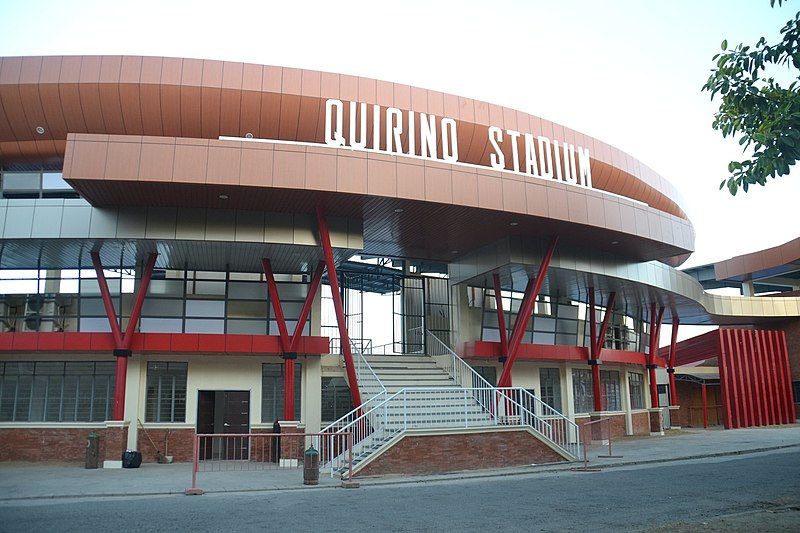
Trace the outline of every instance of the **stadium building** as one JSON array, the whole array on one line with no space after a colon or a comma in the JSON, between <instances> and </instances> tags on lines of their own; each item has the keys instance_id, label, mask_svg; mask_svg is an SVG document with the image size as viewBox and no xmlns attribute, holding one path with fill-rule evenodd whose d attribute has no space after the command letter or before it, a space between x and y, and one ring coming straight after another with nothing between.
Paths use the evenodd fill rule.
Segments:
<instances>
[{"instance_id":1,"label":"stadium building","mask_svg":"<svg viewBox=\"0 0 800 533\"><path fill-rule=\"evenodd\" d=\"M694 231L674 187L650 168L615 147L549 120L486 102L390 82L310 70L194 59L118 56L0 58L0 460L83 460L87 432L99 433L105 466L117 466L123 449L140 450L149 461L162 441L178 462L192 460L195 433L270 433L278 420L284 432L335 432L344 427L367 427L354 440L361 473L429 471L579 458L578 427L608 417L615 435L658 435L680 411L683 365L717 365L719 422L729 428L795 422L792 382L799 380L800 240L767 261L738 268L676 270L694 250ZM722 325L701 348L675 342L659 351L661 325ZM706 293L704 286L743 285L742 297ZM770 277L769 295L760 295L754 283Z\"/></svg>"}]
</instances>

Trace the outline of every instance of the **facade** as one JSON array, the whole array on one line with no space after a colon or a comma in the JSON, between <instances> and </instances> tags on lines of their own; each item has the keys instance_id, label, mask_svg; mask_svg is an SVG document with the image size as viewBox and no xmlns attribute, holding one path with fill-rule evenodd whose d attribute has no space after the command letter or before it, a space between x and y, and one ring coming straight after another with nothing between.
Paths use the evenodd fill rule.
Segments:
<instances>
[{"instance_id":1,"label":"facade","mask_svg":"<svg viewBox=\"0 0 800 533\"><path fill-rule=\"evenodd\" d=\"M0 460L81 459L87 431L100 431L109 466L124 448L141 450L148 461L163 441L177 460L191 460L195 433L269 433L277 420L288 430L317 433L359 405L386 401L389 393L434 384L465 389L475 396L497 385L530 402L531 433L568 459L571 436L560 442L535 424L563 416L566 425L606 416L617 434L658 434L669 394L659 400L655 368L675 366L673 357L657 353L661 323L755 326L800 318L800 296L720 296L706 292L695 277L675 269L693 252L694 232L673 185L627 153L555 122L485 102L379 80L289 68L179 58L87 56L3 58L0 64L0 285ZM446 377L410 377L399 370L424 367L428 357ZM390 303L384 319L377 320L364 295L383 295ZM498 421L497 409L473 396L476 420ZM387 472L387 464L372 463L371 471ZM477 424L466 440L482 438ZM520 399L516 414L529 412ZM474 370L461 371L462 357Z\"/></svg>"}]
</instances>

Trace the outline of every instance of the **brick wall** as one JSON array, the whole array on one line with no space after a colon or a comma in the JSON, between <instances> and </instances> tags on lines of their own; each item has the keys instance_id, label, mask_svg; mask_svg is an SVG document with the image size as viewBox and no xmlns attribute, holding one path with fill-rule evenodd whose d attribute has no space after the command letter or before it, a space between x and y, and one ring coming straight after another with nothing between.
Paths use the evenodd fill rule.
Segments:
<instances>
[{"instance_id":1,"label":"brick wall","mask_svg":"<svg viewBox=\"0 0 800 533\"><path fill-rule=\"evenodd\" d=\"M356 474L360 476L391 474L427 474L529 465L535 463L547 463L564 461L564 458L555 452L548 446L525 430L497 431L444 435L408 435Z\"/></svg>"},{"instance_id":2,"label":"brick wall","mask_svg":"<svg viewBox=\"0 0 800 533\"><path fill-rule=\"evenodd\" d=\"M160 451L165 453L165 437L169 433L168 440L167 454L173 456L175 462L188 462L193 460L194 437L195 433L194 429L188 428L183 429L147 429L148 433ZM137 434L137 449L142 452L143 462L156 462L156 451L144 431L140 427Z\"/></svg>"},{"instance_id":3,"label":"brick wall","mask_svg":"<svg viewBox=\"0 0 800 533\"><path fill-rule=\"evenodd\" d=\"M101 462L105 460L120 460L127 438L127 427L111 427L108 428L0 428L0 461L61 462L84 462L88 435L93 431L100 435L99 457Z\"/></svg>"},{"instance_id":4,"label":"brick wall","mask_svg":"<svg viewBox=\"0 0 800 533\"><path fill-rule=\"evenodd\" d=\"M633 435L650 435L650 425L649 414L646 410L642 412L636 412L631 414L632 421L632 425Z\"/></svg>"},{"instance_id":5,"label":"brick wall","mask_svg":"<svg viewBox=\"0 0 800 533\"><path fill-rule=\"evenodd\" d=\"M605 434L607 430L607 424L610 424L611 435L613 439L617 439L626 435L626 429L625 414L614 414L612 415L602 415L601 418L611 418L610 422L607 423L595 424L595 426L601 426L601 433L597 433L597 429L593 429L593 434L598 436L597 440L602 440L599 436L602 432L603 436L602 439L606 439ZM586 416L587 417L574 418L577 425L582 426L590 421L590 417ZM582 429L582 435L585 430Z\"/></svg>"}]
</instances>

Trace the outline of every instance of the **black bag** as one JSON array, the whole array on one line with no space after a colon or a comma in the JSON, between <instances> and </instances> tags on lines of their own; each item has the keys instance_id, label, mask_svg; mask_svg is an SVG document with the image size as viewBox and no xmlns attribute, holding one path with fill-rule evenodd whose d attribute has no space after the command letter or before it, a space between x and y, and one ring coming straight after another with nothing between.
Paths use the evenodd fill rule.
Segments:
<instances>
[{"instance_id":1,"label":"black bag","mask_svg":"<svg viewBox=\"0 0 800 533\"><path fill-rule=\"evenodd\" d=\"M142 461L142 456L141 452L128 450L122 454L122 464L123 468L137 468L141 465Z\"/></svg>"}]
</instances>

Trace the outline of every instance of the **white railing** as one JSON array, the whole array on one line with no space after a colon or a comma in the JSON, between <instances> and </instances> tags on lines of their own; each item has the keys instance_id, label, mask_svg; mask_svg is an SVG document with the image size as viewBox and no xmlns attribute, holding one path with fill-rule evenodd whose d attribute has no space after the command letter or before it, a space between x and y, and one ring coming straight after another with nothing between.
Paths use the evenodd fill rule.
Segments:
<instances>
[{"instance_id":1,"label":"white railing","mask_svg":"<svg viewBox=\"0 0 800 533\"><path fill-rule=\"evenodd\" d=\"M353 434L352 458L356 465L393 438L408 430L472 428L493 426L518 427L529 429L573 459L580 460L580 430L578 426L524 389L487 387L481 388L454 387L449 388L404 388L363 410L360 414L356 413L344 424L332 430L332 438L346 431ZM333 465L343 463L342 457L330 457L325 464L333 475L336 470ZM348 453L352 450L341 450L341 455Z\"/></svg>"},{"instance_id":2,"label":"white railing","mask_svg":"<svg viewBox=\"0 0 800 533\"><path fill-rule=\"evenodd\" d=\"M386 389L384 385L367 361L362 351L351 341L351 345L354 355L355 368L359 391L362 395L370 399L382 393L386 393Z\"/></svg>"},{"instance_id":3,"label":"white railing","mask_svg":"<svg viewBox=\"0 0 800 533\"><path fill-rule=\"evenodd\" d=\"M514 400L523 410L519 413L526 425L530 426L578 459L580 451L579 442L579 427L567 417L526 390L519 388L497 388L491 385L446 344L430 331L426 330L428 350L435 362L449 374L456 384L477 391L487 388L496 389ZM476 392L475 401L485 409L490 410L496 402L493 398L488 398Z\"/></svg>"}]
</instances>

